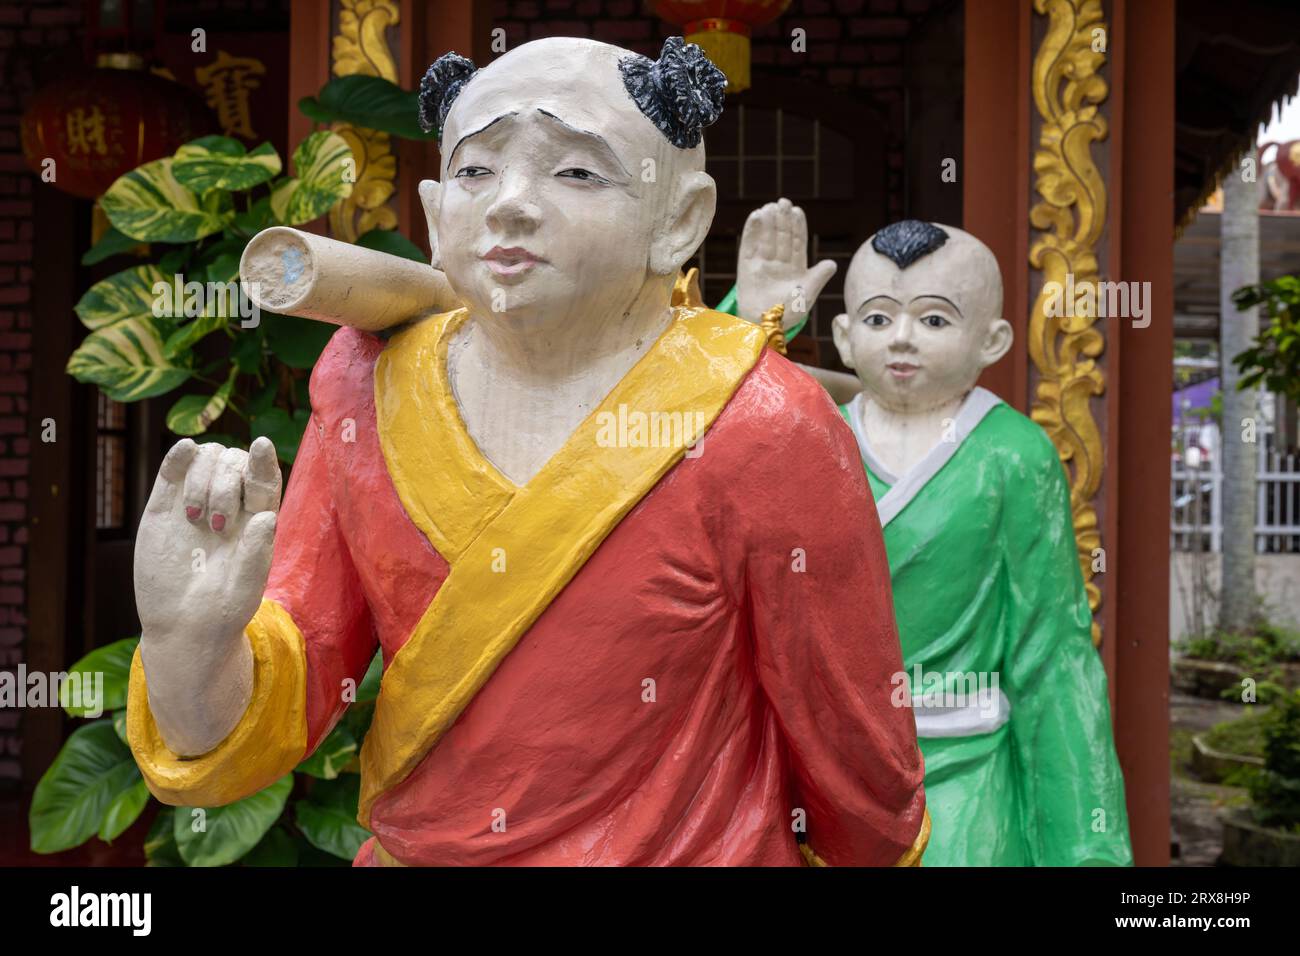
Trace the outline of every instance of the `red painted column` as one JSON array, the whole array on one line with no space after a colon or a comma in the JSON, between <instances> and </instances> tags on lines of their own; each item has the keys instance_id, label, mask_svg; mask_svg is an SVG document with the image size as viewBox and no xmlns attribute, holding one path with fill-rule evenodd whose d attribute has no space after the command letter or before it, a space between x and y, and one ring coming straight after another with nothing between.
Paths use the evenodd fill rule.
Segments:
<instances>
[{"instance_id":1,"label":"red painted column","mask_svg":"<svg viewBox=\"0 0 1300 956\"><path fill-rule=\"evenodd\" d=\"M417 89L427 66L444 53L456 52L471 59L480 67L490 61L493 23L489 5L468 0L450 0L433 5L417 0L401 0L402 21L407 25L402 30L399 52L399 80L405 89ZM427 227L418 194L418 180L439 178L440 156L435 142L394 141L401 170L398 195L399 230L414 242L427 250Z\"/></svg>"},{"instance_id":2,"label":"red painted column","mask_svg":"<svg viewBox=\"0 0 1300 956\"><path fill-rule=\"evenodd\" d=\"M1003 316L1012 324L1018 346L1026 342L1029 307L1028 213L1031 188L1029 102L1030 47L1029 24L1032 9L1028 0L984 0L966 3L963 169L958 172L963 188L963 228L980 238L994 251L1002 270L1004 286ZM1028 411L1028 355L1023 347L1016 347L982 375L979 383L1024 413Z\"/></svg>"},{"instance_id":3,"label":"red painted column","mask_svg":"<svg viewBox=\"0 0 1300 956\"><path fill-rule=\"evenodd\" d=\"M290 13L290 48L292 52L289 65L288 147L291 153L312 131L315 123L298 109L298 102L304 97L316 96L330 77L330 31L331 27L330 4L319 0L291 0ZM322 219L296 227L324 234L326 230L326 221ZM285 165L288 172L289 157L285 156Z\"/></svg>"},{"instance_id":4,"label":"red painted column","mask_svg":"<svg viewBox=\"0 0 1300 956\"><path fill-rule=\"evenodd\" d=\"M1114 425L1116 452L1108 465L1116 527L1108 570L1116 621L1115 660L1116 743L1128 790L1128 806L1136 860L1139 865L1168 865L1170 844L1169 683L1169 580L1170 448L1173 334L1175 0L1115 0L1113 52L1123 69L1122 104L1123 139L1119 146L1118 214L1111 237L1119 242L1119 279L1152 283L1150 326L1135 329L1129 322L1113 322L1108 330L1118 399Z\"/></svg>"},{"instance_id":5,"label":"red painted column","mask_svg":"<svg viewBox=\"0 0 1300 956\"><path fill-rule=\"evenodd\" d=\"M1116 744L1125 780L1135 858L1140 865L1166 865L1169 859L1168 604L1169 582L1169 439L1172 378L1173 146L1174 124L1174 0L1108 0L1105 10L1110 45L1105 77L1111 91L1102 106L1111 132L1093 151L1108 189L1107 226L1098 251L1104 263L1102 279L1151 282L1151 325L1137 330L1127 320L1105 319L1098 326L1107 338L1102 361L1107 391L1093 404L1105 447L1105 472L1096 503L1106 557L1100 618L1103 631L1102 656L1109 676ZM1025 344L1035 279L1028 262L1030 236L1029 209L1034 197L1035 114L1030 91L1036 16L1032 0L983 0L966 4L963 226L992 247L1002 268L1005 289L1004 314L1015 330L1017 346L980 381L1018 409L1027 412L1032 381Z\"/></svg>"}]
</instances>

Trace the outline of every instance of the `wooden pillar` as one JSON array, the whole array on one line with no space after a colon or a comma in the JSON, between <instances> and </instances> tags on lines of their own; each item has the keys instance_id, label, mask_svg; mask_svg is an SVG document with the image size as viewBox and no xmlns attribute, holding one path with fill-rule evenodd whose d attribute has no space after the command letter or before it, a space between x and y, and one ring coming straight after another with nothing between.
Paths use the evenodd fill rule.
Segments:
<instances>
[{"instance_id":1,"label":"wooden pillar","mask_svg":"<svg viewBox=\"0 0 1300 956\"><path fill-rule=\"evenodd\" d=\"M1022 345L1026 341L1028 309L1028 214L1032 171L1026 160L1029 154L1029 26L1031 10L1028 0L968 0L965 18L966 44L965 55L963 143L963 227L986 243L997 257L1004 280L1004 317L1012 324L1017 346L983 374L979 383L1022 412L1028 413L1028 356Z\"/></svg>"},{"instance_id":2,"label":"wooden pillar","mask_svg":"<svg viewBox=\"0 0 1300 956\"><path fill-rule=\"evenodd\" d=\"M314 124L297 106L303 97L316 96L329 77L330 30L331 26L330 5L319 0L290 0L290 49L292 53L289 66L288 143L290 155L285 157L286 172L292 152L313 129ZM304 224L301 228L322 231L318 224Z\"/></svg>"},{"instance_id":3,"label":"wooden pillar","mask_svg":"<svg viewBox=\"0 0 1300 956\"><path fill-rule=\"evenodd\" d=\"M432 5L418 0L402 0L403 16L411 25L403 34L402 86L416 90L428 65L444 53L457 52L483 67L491 58L490 5L466 0L436 4L436 15ZM416 188L420 179L439 179L440 154L435 143L417 143L406 141L399 148L399 165L412 172L403 184L400 228L405 235L428 251L425 219Z\"/></svg>"},{"instance_id":4,"label":"wooden pillar","mask_svg":"<svg viewBox=\"0 0 1300 956\"><path fill-rule=\"evenodd\" d=\"M1141 865L1168 865L1170 848L1169 679L1169 511L1173 325L1175 0L1116 0L1115 55L1123 70L1122 131L1118 164L1123 174L1116 193L1118 232L1118 274L1129 281L1152 283L1150 325L1142 329L1125 322L1118 337L1118 388L1111 430L1117 438L1113 473L1114 553L1112 602L1115 610L1117 745L1126 780L1136 861Z\"/></svg>"},{"instance_id":5,"label":"wooden pillar","mask_svg":"<svg viewBox=\"0 0 1300 956\"><path fill-rule=\"evenodd\" d=\"M34 234L33 262L40 263L33 276L33 368L43 372L32 376L28 420L31 455L28 510L26 639L23 658L29 672L59 673L89 649L83 646L85 593L82 565L91 549L93 530L84 526L85 509L74 493L79 484L72 476L94 464L84 461L85 431L96 426L84 416L81 386L61 371L81 338L73 309L76 299L76 263L85 244L77 224L87 219L88 206L67 194L40 184L33 192L37 228ZM22 711L22 776L25 787L32 788L53 761L63 742L64 711L57 707L34 707ZM46 420L54 422L55 440L45 440Z\"/></svg>"},{"instance_id":6,"label":"wooden pillar","mask_svg":"<svg viewBox=\"0 0 1300 956\"><path fill-rule=\"evenodd\" d=\"M1069 477L1079 553L1094 612L1094 635L1107 671L1117 747L1126 782L1131 831L1138 864L1159 865L1169 862L1168 688L1169 448L1172 340L1174 1L1155 0L983 0L967 4L963 226L990 245L1001 263L1005 287L1004 314L1015 330L1017 345L981 382L1041 424L1057 446ZM1151 294L1146 317L1054 314L1047 282L1080 286L1109 281L1137 283Z\"/></svg>"}]
</instances>

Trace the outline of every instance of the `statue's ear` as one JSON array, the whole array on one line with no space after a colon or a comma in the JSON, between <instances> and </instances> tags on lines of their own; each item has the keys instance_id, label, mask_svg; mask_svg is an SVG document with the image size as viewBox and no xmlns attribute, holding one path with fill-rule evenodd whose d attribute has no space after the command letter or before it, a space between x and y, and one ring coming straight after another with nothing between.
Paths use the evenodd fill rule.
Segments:
<instances>
[{"instance_id":1,"label":"statue's ear","mask_svg":"<svg viewBox=\"0 0 1300 956\"><path fill-rule=\"evenodd\" d=\"M853 369L853 365L849 337L849 316L845 313L841 313L834 318L832 325L832 338L842 362L847 368Z\"/></svg>"},{"instance_id":2,"label":"statue's ear","mask_svg":"<svg viewBox=\"0 0 1300 956\"><path fill-rule=\"evenodd\" d=\"M695 171L682 175L674 200L676 208L663 220L662 231L653 238L650 250L650 270L658 275L675 274L703 242L712 223L716 207L716 183L706 173Z\"/></svg>"},{"instance_id":3,"label":"statue's ear","mask_svg":"<svg viewBox=\"0 0 1300 956\"><path fill-rule=\"evenodd\" d=\"M988 330L980 351L981 368L987 368L995 363L1007 353L1012 345L1014 336L1011 324L1003 318L995 318L990 321Z\"/></svg>"},{"instance_id":4,"label":"statue's ear","mask_svg":"<svg viewBox=\"0 0 1300 956\"><path fill-rule=\"evenodd\" d=\"M433 180L422 180L419 184L418 190L425 213L431 254L431 262L434 268L441 270L437 236L437 221L440 207L441 193L441 188L439 183Z\"/></svg>"}]
</instances>

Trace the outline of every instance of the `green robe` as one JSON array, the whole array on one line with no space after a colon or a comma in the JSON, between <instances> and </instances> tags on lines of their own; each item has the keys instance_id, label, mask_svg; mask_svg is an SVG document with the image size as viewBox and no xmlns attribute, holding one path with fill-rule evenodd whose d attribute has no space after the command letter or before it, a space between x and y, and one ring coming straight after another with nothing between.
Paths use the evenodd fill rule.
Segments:
<instances>
[{"instance_id":1,"label":"green robe","mask_svg":"<svg viewBox=\"0 0 1300 956\"><path fill-rule=\"evenodd\" d=\"M895 687L900 703L912 694L926 767L925 788L933 830L924 865L1132 865L1122 777L1113 743L1105 672L1090 637L1091 617L1077 555L1065 475L1055 449L1040 427L981 388L967 398L949 435L904 476L895 477L875 458L857 420L861 395L840 410L857 436L882 523L907 678ZM985 681L983 697L962 699L981 675ZM935 689L942 678L946 697Z\"/></svg>"}]
</instances>

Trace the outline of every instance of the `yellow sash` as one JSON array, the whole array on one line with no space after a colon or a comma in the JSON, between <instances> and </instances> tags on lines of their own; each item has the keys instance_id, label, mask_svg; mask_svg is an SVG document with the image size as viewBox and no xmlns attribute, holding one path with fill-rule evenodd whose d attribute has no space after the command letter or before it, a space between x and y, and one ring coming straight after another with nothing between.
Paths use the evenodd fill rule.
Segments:
<instances>
[{"instance_id":1,"label":"yellow sash","mask_svg":"<svg viewBox=\"0 0 1300 956\"><path fill-rule=\"evenodd\" d=\"M619 522L686 453L683 445L615 447L597 437L622 405L632 412L674 414L710 426L759 357L766 337L757 325L702 308L677 307L672 324L545 466L522 488L511 483L484 458L466 430L446 376L447 345L468 315L464 309L432 317L393 338L379 358L375 375L376 410L381 445L392 480L407 513L452 568L409 639L387 667L361 755L362 785L358 819L367 827L375 798L403 781L446 732L512 648Z\"/></svg>"}]
</instances>

